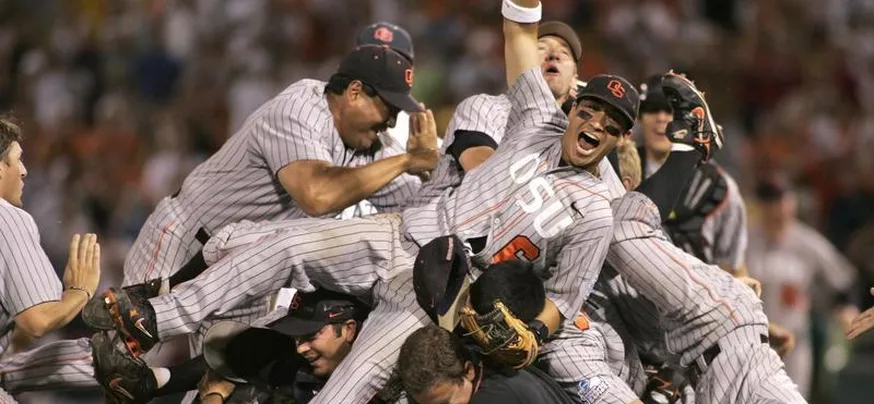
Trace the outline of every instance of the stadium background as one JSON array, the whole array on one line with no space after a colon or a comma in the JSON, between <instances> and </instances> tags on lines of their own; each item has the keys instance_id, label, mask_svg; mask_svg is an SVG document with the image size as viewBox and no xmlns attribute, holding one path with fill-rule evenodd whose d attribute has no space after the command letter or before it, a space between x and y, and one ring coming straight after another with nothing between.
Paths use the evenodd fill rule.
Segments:
<instances>
[{"instance_id":1,"label":"stadium background","mask_svg":"<svg viewBox=\"0 0 874 404\"><path fill-rule=\"evenodd\" d=\"M253 109L294 81L305 77L327 79L360 27L382 19L408 28L416 42L416 96L436 112L441 132L458 101L477 92L499 93L504 86L501 32L496 0L0 0L0 108L14 110L26 130L25 159L29 172L25 189L25 205L38 222L44 245L57 268L63 268L70 234L96 230L103 246L103 285L119 283L123 256L149 212L160 198L173 192L193 166L217 149ZM862 0L543 0L546 19L560 19L579 29L584 48L581 78L608 71L637 81L669 68L688 73L706 91L714 113L726 130L729 147L716 158L739 181L754 223L757 213L751 191L758 179L778 171L792 179L801 198L801 218L819 229L842 251L856 241L872 247L858 236L874 226L874 35L874 3ZM814 314L820 353L815 403L870 402L874 357L874 335L847 345L825 309ZM94 394L30 394L22 397L24 403L87 402ZM865 284L874 278L874 253L851 257ZM80 322L43 340L86 335ZM169 360L184 353L169 346L162 353ZM874 303L865 297L864 308Z\"/></svg>"}]
</instances>

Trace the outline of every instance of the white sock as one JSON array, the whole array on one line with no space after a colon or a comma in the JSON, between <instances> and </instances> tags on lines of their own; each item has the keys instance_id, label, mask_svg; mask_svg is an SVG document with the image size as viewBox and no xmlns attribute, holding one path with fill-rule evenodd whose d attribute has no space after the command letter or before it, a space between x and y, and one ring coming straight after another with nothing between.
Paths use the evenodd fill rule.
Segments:
<instances>
[{"instance_id":1,"label":"white sock","mask_svg":"<svg viewBox=\"0 0 874 404\"><path fill-rule=\"evenodd\" d=\"M157 382L157 388L160 388L166 385L169 381L171 376L171 372L168 368L158 367L154 367L149 369L151 369Z\"/></svg>"}]
</instances>

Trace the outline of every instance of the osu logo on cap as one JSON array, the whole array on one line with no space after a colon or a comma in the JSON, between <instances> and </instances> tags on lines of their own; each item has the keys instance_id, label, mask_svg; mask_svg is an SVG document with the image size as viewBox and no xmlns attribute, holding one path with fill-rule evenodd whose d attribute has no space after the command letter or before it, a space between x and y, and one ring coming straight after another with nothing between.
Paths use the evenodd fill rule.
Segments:
<instances>
[{"instance_id":1,"label":"osu logo on cap","mask_svg":"<svg viewBox=\"0 0 874 404\"><path fill-rule=\"evenodd\" d=\"M393 42L393 32L388 28L384 26L381 26L375 30L373 35L375 39L379 40L383 42Z\"/></svg>"},{"instance_id":2,"label":"osu logo on cap","mask_svg":"<svg viewBox=\"0 0 874 404\"><path fill-rule=\"evenodd\" d=\"M615 97L620 98L624 98L626 91L622 83L618 80L612 80L608 82L607 87Z\"/></svg>"},{"instance_id":3,"label":"osu logo on cap","mask_svg":"<svg viewBox=\"0 0 874 404\"><path fill-rule=\"evenodd\" d=\"M413 83L414 73L413 74L413 69L409 68L405 70L404 75L404 79L407 85L411 87Z\"/></svg>"}]
</instances>

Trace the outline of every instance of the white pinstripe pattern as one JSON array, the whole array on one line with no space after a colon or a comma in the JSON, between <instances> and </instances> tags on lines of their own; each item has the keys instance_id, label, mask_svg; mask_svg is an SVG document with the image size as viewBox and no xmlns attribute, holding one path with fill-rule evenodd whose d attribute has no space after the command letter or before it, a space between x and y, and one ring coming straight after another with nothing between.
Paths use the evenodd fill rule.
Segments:
<instances>
[{"instance_id":1,"label":"white pinstripe pattern","mask_svg":"<svg viewBox=\"0 0 874 404\"><path fill-rule=\"evenodd\" d=\"M160 276L166 277L190 259L199 247L193 237L201 226L211 235L226 225L243 220L280 220L307 217L284 190L275 175L278 170L292 162L300 160L320 160L330 162L337 166L358 167L378 159L403 153L403 146L385 133L379 134L383 148L374 155L346 149L335 129L324 93L325 82L301 79L255 111L217 153L196 168L186 179L178 197L164 200L150 217L125 261L125 284L138 283ZM398 211L403 203L415 193L421 183L417 177L404 174L370 197L368 201L382 212Z\"/></svg>"},{"instance_id":2,"label":"white pinstripe pattern","mask_svg":"<svg viewBox=\"0 0 874 404\"><path fill-rule=\"evenodd\" d=\"M0 379L2 383L0 387L10 393L15 394L31 391L36 391L81 388L91 388L99 386L93 375L91 348L87 338L75 340L63 340L50 343L28 351L18 353L0 361Z\"/></svg>"},{"instance_id":3,"label":"white pinstripe pattern","mask_svg":"<svg viewBox=\"0 0 874 404\"><path fill-rule=\"evenodd\" d=\"M0 389L0 403L5 404L16 404L18 403L11 395L4 391L4 390Z\"/></svg>"},{"instance_id":4,"label":"white pinstripe pattern","mask_svg":"<svg viewBox=\"0 0 874 404\"><path fill-rule=\"evenodd\" d=\"M0 307L0 338L4 339L12 332L15 316L25 310L40 303L61 300L63 287L55 271L40 244L40 238L37 226L30 214L0 198ZM7 341L1 340L4 344L0 348L0 354L5 348Z\"/></svg>"}]
</instances>

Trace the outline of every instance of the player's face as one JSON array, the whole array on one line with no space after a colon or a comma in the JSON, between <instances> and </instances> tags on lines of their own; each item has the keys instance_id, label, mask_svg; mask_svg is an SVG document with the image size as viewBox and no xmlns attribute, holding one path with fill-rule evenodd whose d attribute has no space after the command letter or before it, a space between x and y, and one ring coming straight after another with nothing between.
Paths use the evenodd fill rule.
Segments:
<instances>
[{"instance_id":1,"label":"player's face","mask_svg":"<svg viewBox=\"0 0 874 404\"><path fill-rule=\"evenodd\" d=\"M604 156L612 150L628 131L619 122L616 112L611 111L611 107L602 102L588 99L582 99L576 103L569 116L569 126L562 138L562 157L568 164L587 169L598 164Z\"/></svg>"},{"instance_id":2,"label":"player's face","mask_svg":"<svg viewBox=\"0 0 874 404\"><path fill-rule=\"evenodd\" d=\"M12 142L5 157L0 162L0 196L11 204L20 207L22 206L22 197L24 182L27 172L22 159L22 148L18 142Z\"/></svg>"},{"instance_id":3,"label":"player's face","mask_svg":"<svg viewBox=\"0 0 874 404\"><path fill-rule=\"evenodd\" d=\"M351 349L351 344L354 339L355 327L354 321L350 320L342 326L339 336L332 325L326 325L313 335L301 337L298 340L297 352L303 356L309 363L312 368L314 375L321 377L328 377L337 367L348 354Z\"/></svg>"},{"instance_id":4,"label":"player's face","mask_svg":"<svg viewBox=\"0 0 874 404\"><path fill-rule=\"evenodd\" d=\"M424 392L417 394L411 394L414 401L420 404L468 404L473 393L473 380L475 376L473 365L469 363L467 365L467 374L463 377L461 382L453 381L446 381L438 383Z\"/></svg>"},{"instance_id":5,"label":"player's face","mask_svg":"<svg viewBox=\"0 0 874 404\"><path fill-rule=\"evenodd\" d=\"M657 112L649 112L640 114L640 122L645 148L652 153L659 154L665 154L670 152L671 148L671 141L665 136L665 132L668 125L673 119L673 115L666 111L659 111Z\"/></svg>"},{"instance_id":6,"label":"player's face","mask_svg":"<svg viewBox=\"0 0 874 404\"><path fill-rule=\"evenodd\" d=\"M378 134L393 126L398 112L396 108L390 106L370 87L354 80L347 89L347 107L343 110L341 119L338 126L338 130L346 146L358 150L369 150L378 139Z\"/></svg>"},{"instance_id":7,"label":"player's face","mask_svg":"<svg viewBox=\"0 0 874 404\"><path fill-rule=\"evenodd\" d=\"M563 39L553 36L544 36L538 40L538 52L541 62L541 67L543 75L552 93L557 100L566 96L570 90L576 83L577 64L574 58L569 45Z\"/></svg>"}]
</instances>

